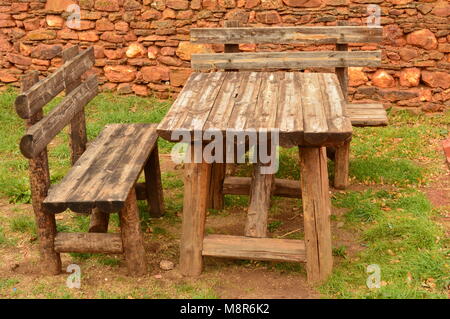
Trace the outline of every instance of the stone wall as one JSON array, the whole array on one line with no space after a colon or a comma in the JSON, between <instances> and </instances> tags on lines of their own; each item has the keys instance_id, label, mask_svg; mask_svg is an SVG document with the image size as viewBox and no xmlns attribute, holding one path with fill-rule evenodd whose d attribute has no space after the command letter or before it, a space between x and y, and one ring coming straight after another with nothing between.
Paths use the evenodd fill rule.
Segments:
<instances>
[{"instance_id":1,"label":"stone wall","mask_svg":"<svg viewBox=\"0 0 450 319\"><path fill-rule=\"evenodd\" d=\"M30 0L0 0L0 87L9 84L16 85L20 75L28 70L39 70L42 76L47 75L61 64L60 52L64 47L79 44L83 47L94 46L96 58L95 72L99 74L103 89L125 94L133 93L144 96L153 94L161 98L177 95L191 71L189 59L193 52L220 52L224 46L192 45L189 41L189 28L194 27L220 27L225 19L237 19L254 26L291 25L336 25L338 20L344 20L353 25L366 25L367 5L376 4L381 7L381 24L384 28L384 42L378 46L383 51L383 63L381 68L350 68L350 97L355 101L383 101L384 105L427 111L440 111L450 106L450 2L446 0L270 0ZM304 50L333 49L333 45L316 48L301 46L280 47L276 45L241 45L242 51L265 50ZM79 27L68 27L66 23L70 15L66 10L70 4L77 4L81 9L81 22ZM351 46L351 50L376 49L376 45L367 44L360 46Z\"/></svg>"}]
</instances>

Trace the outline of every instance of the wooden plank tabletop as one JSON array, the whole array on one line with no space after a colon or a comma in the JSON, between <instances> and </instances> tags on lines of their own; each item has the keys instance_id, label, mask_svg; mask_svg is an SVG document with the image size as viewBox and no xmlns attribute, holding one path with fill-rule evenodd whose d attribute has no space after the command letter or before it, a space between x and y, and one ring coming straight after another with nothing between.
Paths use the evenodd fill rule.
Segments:
<instances>
[{"instance_id":1,"label":"wooden plank tabletop","mask_svg":"<svg viewBox=\"0 0 450 319\"><path fill-rule=\"evenodd\" d=\"M227 72L193 73L169 111L157 128L158 133L162 138L174 142L179 142L178 134L172 137L172 133L185 131L189 132L194 136L195 131L219 130L225 133L227 129L239 131L254 130L265 130L272 131L279 130L280 146L284 147L303 146L324 146L335 145L350 138L352 134L352 126L350 120L345 114L345 101L336 75L332 73L319 73L285 72Z\"/></svg>"}]
</instances>

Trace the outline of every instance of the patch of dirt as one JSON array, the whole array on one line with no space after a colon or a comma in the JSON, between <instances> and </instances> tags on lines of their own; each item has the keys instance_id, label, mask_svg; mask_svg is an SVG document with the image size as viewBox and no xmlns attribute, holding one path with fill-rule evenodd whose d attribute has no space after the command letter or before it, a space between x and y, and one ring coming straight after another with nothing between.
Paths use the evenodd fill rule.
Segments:
<instances>
[{"instance_id":1,"label":"patch of dirt","mask_svg":"<svg viewBox=\"0 0 450 319\"><path fill-rule=\"evenodd\" d=\"M222 271L216 275L224 278L214 287L221 298L230 299L239 299L243 298L256 299L289 299L293 298L298 299L307 299L318 298L321 296L307 285L306 279L302 276L288 274L284 275L278 273L271 270L259 269L251 269L241 266L230 269L228 267L226 271Z\"/></svg>"},{"instance_id":2,"label":"patch of dirt","mask_svg":"<svg viewBox=\"0 0 450 319\"><path fill-rule=\"evenodd\" d=\"M448 173L439 177L434 183L427 187L423 189L427 195L433 206L438 207L443 207L450 206L450 172L446 172Z\"/></svg>"},{"instance_id":3,"label":"patch of dirt","mask_svg":"<svg viewBox=\"0 0 450 319\"><path fill-rule=\"evenodd\" d=\"M445 228L447 237L450 236L450 170L447 169L445 175L438 177L436 181L422 190L426 193L428 198L435 208L439 209L440 215L439 221Z\"/></svg>"},{"instance_id":4,"label":"patch of dirt","mask_svg":"<svg viewBox=\"0 0 450 319\"><path fill-rule=\"evenodd\" d=\"M178 172L182 173L182 165L174 163L171 159L171 155L169 154L159 154L160 162L160 170L163 172Z\"/></svg>"}]
</instances>

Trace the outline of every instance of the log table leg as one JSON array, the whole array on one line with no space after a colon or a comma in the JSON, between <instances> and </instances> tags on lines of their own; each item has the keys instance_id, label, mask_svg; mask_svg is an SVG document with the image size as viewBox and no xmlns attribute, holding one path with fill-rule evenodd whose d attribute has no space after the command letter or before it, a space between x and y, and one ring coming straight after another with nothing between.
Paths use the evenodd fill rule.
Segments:
<instances>
[{"instance_id":1,"label":"log table leg","mask_svg":"<svg viewBox=\"0 0 450 319\"><path fill-rule=\"evenodd\" d=\"M335 158L334 179L334 187L338 189L344 189L348 187L349 183L349 166L350 144L350 140L341 145L336 148Z\"/></svg>"},{"instance_id":2,"label":"log table leg","mask_svg":"<svg viewBox=\"0 0 450 319\"><path fill-rule=\"evenodd\" d=\"M163 216L164 212L164 202L160 168L158 147L156 144L144 168L145 178L145 182L147 194L149 208L149 212L151 217L159 217Z\"/></svg>"},{"instance_id":3,"label":"log table leg","mask_svg":"<svg viewBox=\"0 0 450 319\"><path fill-rule=\"evenodd\" d=\"M246 226L245 227L245 236L263 238L267 237L267 222L272 190L274 179L274 174L261 174L262 164L258 163L254 164L254 168L252 181L250 189L250 202L248 210Z\"/></svg>"},{"instance_id":4,"label":"log table leg","mask_svg":"<svg viewBox=\"0 0 450 319\"><path fill-rule=\"evenodd\" d=\"M123 208L119 213L120 221L121 234L125 258L128 269L131 276L139 276L147 273L145 257L145 252L140 224L136 195L134 187L133 187L130 192Z\"/></svg>"},{"instance_id":5,"label":"log table leg","mask_svg":"<svg viewBox=\"0 0 450 319\"><path fill-rule=\"evenodd\" d=\"M197 276L201 274L203 262L202 257L202 253L206 214L211 174L211 165L203 161L202 163L194 163L192 159L191 162L185 164L185 176L182 227L180 257L180 270L183 275L190 276ZM193 160L194 157L194 146L188 152Z\"/></svg>"},{"instance_id":6,"label":"log table leg","mask_svg":"<svg viewBox=\"0 0 450 319\"><path fill-rule=\"evenodd\" d=\"M223 191L224 181L226 173L226 169L227 163L211 163L211 173L210 192L208 202L208 208L210 208L218 210L222 210L224 207L224 196Z\"/></svg>"},{"instance_id":7,"label":"log table leg","mask_svg":"<svg viewBox=\"0 0 450 319\"><path fill-rule=\"evenodd\" d=\"M328 181L327 162L326 151L325 147L313 147L311 148L299 148L300 154L301 176L301 183L304 219L304 225L305 237L307 278L309 283L316 283L325 280L332 271L332 262L331 232L330 225L330 201Z\"/></svg>"},{"instance_id":8,"label":"log table leg","mask_svg":"<svg viewBox=\"0 0 450 319\"><path fill-rule=\"evenodd\" d=\"M111 214L100 211L98 208L94 208L96 209L93 209L91 214L90 221L89 232L92 233L107 233L108 229L109 219L110 215Z\"/></svg>"}]
</instances>

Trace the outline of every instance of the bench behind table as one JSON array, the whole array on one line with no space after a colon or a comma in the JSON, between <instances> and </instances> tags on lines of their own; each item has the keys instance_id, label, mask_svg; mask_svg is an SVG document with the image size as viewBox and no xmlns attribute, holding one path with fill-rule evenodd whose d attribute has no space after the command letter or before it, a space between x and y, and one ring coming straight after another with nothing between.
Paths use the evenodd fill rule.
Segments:
<instances>
[{"instance_id":1,"label":"bench behind table","mask_svg":"<svg viewBox=\"0 0 450 319\"><path fill-rule=\"evenodd\" d=\"M145 170L147 197L151 207L151 214L159 216L163 213L162 193L157 148L157 135L153 124L116 124L107 126L86 150L87 142L84 114L84 107L97 95L98 87L96 76L90 76L85 82L81 82L81 76L94 65L93 47L80 53L78 47L73 47L63 51L64 65L47 78L39 82L37 72L26 75L22 82L22 93L17 97L15 105L17 113L26 120L28 128L20 143L20 148L24 156L30 159L30 177L33 208L35 213L41 250L43 271L48 274L58 274L61 270L60 252L110 253L124 253L130 274L137 275L146 273L145 255L136 200L135 183L143 169ZM47 146L60 131L69 123L71 127L70 136L73 166L61 183L54 185L50 188L50 176L48 164ZM89 233L85 234L73 233L57 233L54 213L61 212L69 208L77 212L92 212ZM119 212L121 228L121 234L106 234L110 212ZM48 114L44 117L42 108L65 88L67 96Z\"/></svg>"},{"instance_id":2,"label":"bench behind table","mask_svg":"<svg viewBox=\"0 0 450 319\"><path fill-rule=\"evenodd\" d=\"M341 26L311 27L307 26L285 27L242 27L234 21L227 21L225 28L197 28L191 29L191 42L196 43L225 44L225 52L213 54L192 54L192 67L196 70L214 70L221 69L233 71L239 70L272 69L304 69L314 67L334 68L340 82L344 97L348 101L348 67L375 67L381 65L381 51L348 51L348 43L374 43L382 41L382 27L354 26ZM348 103L347 114L354 126L383 126L388 124L387 115L382 104L356 104ZM265 43L280 44L306 44L311 45L336 44L336 51L268 52L239 52L238 44L261 44ZM336 160L334 186L341 189L348 186L348 173L350 140L336 149L334 159ZM215 209L223 209L223 202L221 190L212 189L211 207ZM223 165L217 164L212 172L214 179L224 179ZM231 46L233 50L226 49Z\"/></svg>"},{"instance_id":3,"label":"bench behind table","mask_svg":"<svg viewBox=\"0 0 450 319\"><path fill-rule=\"evenodd\" d=\"M314 67L335 68L342 90L344 101L348 101L347 91L348 83L348 67L377 66L381 64L381 51L348 51L348 43L367 43L382 42L382 27L350 26L308 27L241 27L235 22L225 22L225 28L191 28L191 42L207 44L225 44L224 53L212 54L192 54L192 67L198 71L223 70L229 71L286 69L291 70L305 69ZM312 150L301 148L302 172L302 182L287 182L277 179L267 182L270 178L259 173L258 165L254 165L253 178L225 177L225 163L212 163L208 206L215 209L223 209L223 194L249 194L250 198L245 237L208 236L203 241L203 255L242 258L261 259L261 255L255 254L255 249L259 251L266 245L270 248L264 255L264 260L277 260L277 254L284 245L269 239L256 248L253 240L248 240L248 236L266 238L267 212L268 202L261 203L260 198L267 198L274 194L295 197L300 196L300 185L306 197L318 191L309 184L316 184L317 174L325 181L325 172L313 165L317 157ZM306 255L308 280L314 282L324 280L331 271L332 260L329 233L329 221L320 214L326 214L328 200L323 200L318 214L309 208L304 208ZM382 104L359 105L347 104L346 115L354 125L387 125L386 113ZM269 52L239 52L239 44L259 44L263 43L278 44L335 44L337 51ZM345 188L348 183L349 150L350 140L346 140L336 151L335 179L334 184L336 188ZM187 273L198 274L198 269L201 264L196 256L183 270ZM295 249L285 251L287 260L302 260L306 258ZM319 182L314 187L322 187L323 192L327 194L328 182ZM317 153L323 163L323 149ZM194 265L197 270L193 271L187 268ZM236 244L234 248L230 246L231 242ZM316 227L321 229L320 234Z\"/></svg>"}]
</instances>

